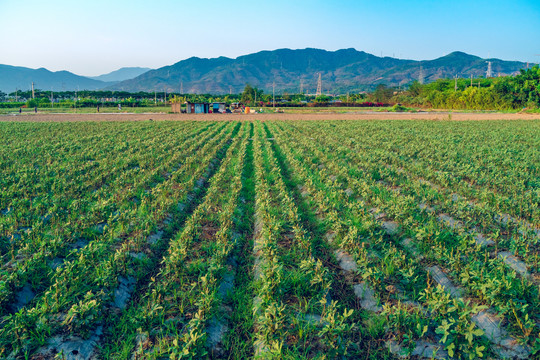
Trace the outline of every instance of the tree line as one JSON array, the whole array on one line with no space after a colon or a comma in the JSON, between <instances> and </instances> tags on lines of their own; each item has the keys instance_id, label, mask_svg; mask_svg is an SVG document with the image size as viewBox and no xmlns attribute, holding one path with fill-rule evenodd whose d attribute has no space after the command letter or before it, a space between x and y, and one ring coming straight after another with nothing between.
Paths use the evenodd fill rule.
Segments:
<instances>
[{"instance_id":1,"label":"tree line","mask_svg":"<svg viewBox=\"0 0 540 360\"><path fill-rule=\"evenodd\" d=\"M492 78L468 79L440 79L434 82L426 84L421 84L416 81L410 84L407 90L386 92L387 101L393 103L399 103L407 106L448 109L493 110L507 110L527 108L532 109L540 109L540 69L537 65L529 69L521 69L518 75ZM383 89L378 88L374 93L378 93L384 97Z\"/></svg>"},{"instance_id":2,"label":"tree line","mask_svg":"<svg viewBox=\"0 0 540 360\"><path fill-rule=\"evenodd\" d=\"M165 93L145 92L132 93L121 91L66 91L54 93L49 91L35 90L33 99L31 91L21 91L8 94L0 92L0 107L10 108L23 106L30 107L81 107L114 106L119 105L133 107L141 107L163 105L173 102L210 102L239 103L252 106L267 106L275 103L281 106L377 106L399 104L411 107L449 109L489 110L536 109L540 108L540 69L538 65L528 69L523 69L515 76L469 79L440 79L428 84L421 84L416 80L403 89L379 84L373 92L367 93L344 94L335 96L323 95L315 96L303 94L266 94L261 90L246 83L243 93L226 95Z\"/></svg>"}]
</instances>

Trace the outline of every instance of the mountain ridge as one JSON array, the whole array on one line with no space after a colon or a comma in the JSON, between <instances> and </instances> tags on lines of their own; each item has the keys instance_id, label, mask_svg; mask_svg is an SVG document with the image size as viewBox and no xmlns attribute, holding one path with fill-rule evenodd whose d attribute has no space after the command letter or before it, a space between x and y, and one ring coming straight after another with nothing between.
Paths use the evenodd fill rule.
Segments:
<instances>
[{"instance_id":1,"label":"mountain ridge","mask_svg":"<svg viewBox=\"0 0 540 360\"><path fill-rule=\"evenodd\" d=\"M216 93L241 92L247 83L260 88L267 92L272 90L273 83L278 92L299 92L302 82L304 91L311 93L316 91L318 74L321 73L324 93L368 90L381 83L393 86L404 85L420 78L420 68L424 73L425 82L433 81L439 78L451 78L455 76L467 77L471 75L477 77L486 75L488 60L459 51L455 51L433 60L412 60L389 57L380 57L352 48L333 51L311 48L293 50L285 49L265 50L232 58L225 57L211 58L192 57L148 72L132 79L108 86L108 90L139 91L157 91L180 92L181 88L186 93ZM489 59L492 63L493 75L510 75L525 67L524 62Z\"/></svg>"},{"instance_id":2,"label":"mountain ridge","mask_svg":"<svg viewBox=\"0 0 540 360\"><path fill-rule=\"evenodd\" d=\"M351 48L329 51L315 48L295 49L282 48L274 50L265 50L232 58L224 57L206 58L192 57L157 69L135 68L123 68L95 77L84 77L64 70L52 72L44 68L33 69L8 65L0 65L0 90L10 93L17 89L28 90L33 81L38 89L58 91L69 90L108 90L161 92L208 93L220 94L241 92L246 84L258 87L267 92L272 92L274 83L276 92L299 93L301 86L304 92L315 94L317 86L317 78L321 73L323 93L340 93L370 90L382 83L391 86L402 86L419 79L422 71L425 82L431 82L439 78L470 77L486 76L487 61L492 62L492 75L510 75L526 67L526 62L486 59L459 51L455 51L433 60L421 60L399 59L387 56L381 57ZM128 77L130 72L136 76L127 80L101 81L115 78Z\"/></svg>"},{"instance_id":3,"label":"mountain ridge","mask_svg":"<svg viewBox=\"0 0 540 360\"><path fill-rule=\"evenodd\" d=\"M117 82L127 80L133 78L153 69L144 67L123 67L108 73L97 76L88 76L88 78L101 81L108 82Z\"/></svg>"},{"instance_id":4,"label":"mountain ridge","mask_svg":"<svg viewBox=\"0 0 540 360\"><path fill-rule=\"evenodd\" d=\"M9 93L14 92L16 89L21 90L30 90L33 82L35 89L58 91L81 90L95 90L102 89L112 83L95 80L75 74L65 70L58 71L54 72L44 68L33 69L24 67L0 64L0 90Z\"/></svg>"}]
</instances>

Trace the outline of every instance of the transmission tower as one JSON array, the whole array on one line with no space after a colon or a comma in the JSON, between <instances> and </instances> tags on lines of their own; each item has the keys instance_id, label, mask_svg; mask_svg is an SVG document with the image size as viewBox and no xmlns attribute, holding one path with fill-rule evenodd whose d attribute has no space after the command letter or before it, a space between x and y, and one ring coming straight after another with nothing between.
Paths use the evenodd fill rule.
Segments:
<instances>
[{"instance_id":1,"label":"transmission tower","mask_svg":"<svg viewBox=\"0 0 540 360\"><path fill-rule=\"evenodd\" d=\"M317 87L316 96L318 96L322 95L322 80L321 73L319 73L318 76L318 80Z\"/></svg>"},{"instance_id":2,"label":"transmission tower","mask_svg":"<svg viewBox=\"0 0 540 360\"><path fill-rule=\"evenodd\" d=\"M419 74L418 78L418 82L421 84L424 84L424 73L423 66L420 66Z\"/></svg>"},{"instance_id":3,"label":"transmission tower","mask_svg":"<svg viewBox=\"0 0 540 360\"><path fill-rule=\"evenodd\" d=\"M487 61L488 67L486 73L486 78L488 78L492 77L492 63L491 61Z\"/></svg>"}]
</instances>

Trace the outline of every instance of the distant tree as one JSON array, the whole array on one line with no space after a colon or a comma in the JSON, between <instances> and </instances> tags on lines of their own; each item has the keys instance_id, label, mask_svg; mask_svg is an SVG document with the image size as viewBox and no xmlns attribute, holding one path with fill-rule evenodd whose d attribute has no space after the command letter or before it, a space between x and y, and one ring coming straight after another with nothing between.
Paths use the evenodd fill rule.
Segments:
<instances>
[{"instance_id":1,"label":"distant tree","mask_svg":"<svg viewBox=\"0 0 540 360\"><path fill-rule=\"evenodd\" d=\"M174 94L169 96L169 102L172 103L184 103L186 101L185 98L185 97Z\"/></svg>"},{"instance_id":2,"label":"distant tree","mask_svg":"<svg viewBox=\"0 0 540 360\"><path fill-rule=\"evenodd\" d=\"M0 101L5 101L5 98L7 94L1 91L0 92Z\"/></svg>"},{"instance_id":3,"label":"distant tree","mask_svg":"<svg viewBox=\"0 0 540 360\"><path fill-rule=\"evenodd\" d=\"M389 101L393 94L393 90L385 85L386 84L379 84L373 94L373 97L376 102L385 103Z\"/></svg>"},{"instance_id":4,"label":"distant tree","mask_svg":"<svg viewBox=\"0 0 540 360\"><path fill-rule=\"evenodd\" d=\"M45 98L42 98L38 99L38 103L40 107L46 106L51 104L51 102L49 98L43 97Z\"/></svg>"},{"instance_id":5,"label":"distant tree","mask_svg":"<svg viewBox=\"0 0 540 360\"><path fill-rule=\"evenodd\" d=\"M325 95L320 95L316 97L315 102L322 103L326 103L330 101L332 99L329 96Z\"/></svg>"},{"instance_id":6,"label":"distant tree","mask_svg":"<svg viewBox=\"0 0 540 360\"><path fill-rule=\"evenodd\" d=\"M411 96L415 97L420 95L422 91L422 86L417 80L413 81L409 87L408 91Z\"/></svg>"},{"instance_id":7,"label":"distant tree","mask_svg":"<svg viewBox=\"0 0 540 360\"><path fill-rule=\"evenodd\" d=\"M30 99L26 102L26 106L29 108L33 108L38 106L38 104L39 104L37 99Z\"/></svg>"},{"instance_id":8,"label":"distant tree","mask_svg":"<svg viewBox=\"0 0 540 360\"><path fill-rule=\"evenodd\" d=\"M264 94L262 90L255 88L248 84L246 84L240 100L243 104L255 104L255 100L256 101L258 102L263 100L263 98Z\"/></svg>"},{"instance_id":9,"label":"distant tree","mask_svg":"<svg viewBox=\"0 0 540 360\"><path fill-rule=\"evenodd\" d=\"M241 96L241 102L244 104L251 104L254 100L255 93L253 88L248 84L246 84L246 85L243 92Z\"/></svg>"}]
</instances>

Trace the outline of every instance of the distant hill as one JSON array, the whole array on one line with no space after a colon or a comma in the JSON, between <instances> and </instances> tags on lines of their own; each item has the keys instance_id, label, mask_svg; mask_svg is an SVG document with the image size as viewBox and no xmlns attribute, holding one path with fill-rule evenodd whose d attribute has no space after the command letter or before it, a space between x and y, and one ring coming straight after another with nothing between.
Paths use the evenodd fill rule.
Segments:
<instances>
[{"instance_id":1,"label":"distant hill","mask_svg":"<svg viewBox=\"0 0 540 360\"><path fill-rule=\"evenodd\" d=\"M323 92L328 93L369 90L382 83L393 86L403 85L418 79L422 70L425 83L441 78L480 76L486 76L487 60L461 52L454 52L436 59L419 61L398 59L390 57L379 57L353 49L330 51L309 48L299 50L282 49L271 51L263 51L239 57L235 59L224 57L205 59L194 57L154 70L143 68L123 68L111 73L92 78L83 77L66 71L52 72L43 68L35 69L5 65L0 65L0 90L9 93L18 89L29 90L33 81L37 89L58 91L67 90L96 90L101 89L131 91L159 91L193 93L240 93L247 83L263 89L267 93L271 92L273 82L277 92L298 93L302 85L304 92L316 93L318 74L322 77ZM489 59L492 63L492 76L512 74L525 67L527 63L494 59Z\"/></svg>"},{"instance_id":2,"label":"distant hill","mask_svg":"<svg viewBox=\"0 0 540 360\"><path fill-rule=\"evenodd\" d=\"M420 61L398 59L390 57L379 57L353 49L330 51L308 48L299 50L282 49L271 51L263 51L234 59L223 57L208 59L193 57L172 65L149 71L132 79L110 85L107 89L130 91L160 91L179 92L182 88L185 93L237 93L242 91L246 83L259 87L268 92L272 90L272 84L275 83L276 91L298 93L302 82L304 91L316 93L318 73L321 73L323 92L336 93L351 91L368 90L381 83L398 86L418 79L422 68L425 83L441 78L451 78L457 75L461 77L477 77L486 75L488 60L461 52L454 52L437 59ZM492 76L512 74L525 67L527 63L494 59L489 59L492 63Z\"/></svg>"},{"instance_id":3,"label":"distant hill","mask_svg":"<svg viewBox=\"0 0 540 360\"><path fill-rule=\"evenodd\" d=\"M0 91L8 93L14 92L16 89L23 90L27 90L31 89L31 83L34 82L35 89L60 91L67 90L95 90L102 89L112 83L100 81L77 75L67 71L52 72L44 68L34 69L0 64Z\"/></svg>"},{"instance_id":4,"label":"distant hill","mask_svg":"<svg viewBox=\"0 0 540 360\"><path fill-rule=\"evenodd\" d=\"M134 78L152 69L149 68L136 67L124 67L115 71L105 74L98 76L88 78L92 79L107 82L118 82Z\"/></svg>"}]
</instances>

